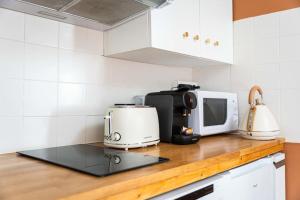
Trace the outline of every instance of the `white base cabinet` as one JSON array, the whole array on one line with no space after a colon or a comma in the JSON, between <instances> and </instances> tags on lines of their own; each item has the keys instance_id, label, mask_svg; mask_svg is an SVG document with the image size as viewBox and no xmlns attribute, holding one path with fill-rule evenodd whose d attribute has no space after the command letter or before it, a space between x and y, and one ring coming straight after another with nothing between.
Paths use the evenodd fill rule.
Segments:
<instances>
[{"instance_id":1,"label":"white base cabinet","mask_svg":"<svg viewBox=\"0 0 300 200\"><path fill-rule=\"evenodd\" d=\"M284 161L285 157L283 153L278 153L271 156L267 157L246 165L239 167L228 172L229 179L229 183L228 192L226 195L226 199L235 200L285 200L285 170Z\"/></svg>"},{"instance_id":2,"label":"white base cabinet","mask_svg":"<svg viewBox=\"0 0 300 200\"><path fill-rule=\"evenodd\" d=\"M273 155L228 171L194 183L152 198L152 200L172 200L176 199L185 200L195 199L204 200L285 200L285 170L284 161L285 157L283 153L278 153Z\"/></svg>"},{"instance_id":3,"label":"white base cabinet","mask_svg":"<svg viewBox=\"0 0 300 200\"><path fill-rule=\"evenodd\" d=\"M236 200L274 200L274 188L273 167L268 161L264 160L260 160L250 164L230 171L230 178L231 178L230 182L229 191L227 199Z\"/></svg>"},{"instance_id":4,"label":"white base cabinet","mask_svg":"<svg viewBox=\"0 0 300 200\"><path fill-rule=\"evenodd\" d=\"M152 10L135 18L128 22L120 25L104 32L104 55L111 57L147 63L175 66L192 67L216 65L220 65L226 63L233 64L233 32L232 9L232 0L175 0L169 5L162 8Z\"/></svg>"}]
</instances>

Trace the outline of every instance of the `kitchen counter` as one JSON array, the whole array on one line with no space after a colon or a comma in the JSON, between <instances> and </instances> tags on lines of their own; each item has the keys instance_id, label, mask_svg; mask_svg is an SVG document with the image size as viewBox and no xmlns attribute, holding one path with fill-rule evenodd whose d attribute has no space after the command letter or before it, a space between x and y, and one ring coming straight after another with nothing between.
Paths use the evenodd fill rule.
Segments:
<instances>
[{"instance_id":1,"label":"kitchen counter","mask_svg":"<svg viewBox=\"0 0 300 200\"><path fill-rule=\"evenodd\" d=\"M8 154L0 155L0 199L17 199L28 200L41 199L45 200L50 199L65 199L70 200L89 199L145 199L177 188L182 186L211 176L227 170L250 162L266 156L283 150L284 138L268 141L257 141L244 139L237 135L224 134L226 135L212 136L203 138L196 144L182 146L162 143L156 146L131 150L133 152L140 152L144 154L169 158L169 162L164 163L125 172L106 177L95 177L33 159L13 154Z\"/></svg>"}]
</instances>

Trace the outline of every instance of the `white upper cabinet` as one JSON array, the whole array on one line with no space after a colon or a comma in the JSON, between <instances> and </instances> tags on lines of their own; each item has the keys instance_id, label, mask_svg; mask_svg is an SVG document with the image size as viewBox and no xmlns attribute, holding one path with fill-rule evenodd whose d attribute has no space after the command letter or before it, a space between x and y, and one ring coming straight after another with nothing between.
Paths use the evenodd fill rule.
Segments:
<instances>
[{"instance_id":1,"label":"white upper cabinet","mask_svg":"<svg viewBox=\"0 0 300 200\"><path fill-rule=\"evenodd\" d=\"M233 63L233 25L232 18L233 20L232 9L232 0L200 0L200 34L202 39L200 56L202 57L227 63Z\"/></svg>"},{"instance_id":2,"label":"white upper cabinet","mask_svg":"<svg viewBox=\"0 0 300 200\"><path fill-rule=\"evenodd\" d=\"M233 61L233 32L232 9L232 0L174 0L170 5L159 9L155 9L139 16L130 21L108 30L104 34L104 55L106 56L129 60L141 62L173 66L192 67L216 65L227 63L231 64Z\"/></svg>"},{"instance_id":3,"label":"white upper cabinet","mask_svg":"<svg viewBox=\"0 0 300 200\"><path fill-rule=\"evenodd\" d=\"M188 4L186 0L175 0L171 5L166 7L162 9L156 9L151 12L151 33L152 47L193 56L198 56L200 48L199 49L200 45L192 38L199 34L199 0L188 0Z\"/></svg>"}]
</instances>

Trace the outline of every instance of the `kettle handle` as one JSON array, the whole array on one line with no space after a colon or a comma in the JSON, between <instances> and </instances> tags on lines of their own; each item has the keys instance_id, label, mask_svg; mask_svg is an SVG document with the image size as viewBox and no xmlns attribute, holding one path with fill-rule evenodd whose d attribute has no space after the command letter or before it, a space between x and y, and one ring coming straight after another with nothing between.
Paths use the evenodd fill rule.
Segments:
<instances>
[{"instance_id":1,"label":"kettle handle","mask_svg":"<svg viewBox=\"0 0 300 200\"><path fill-rule=\"evenodd\" d=\"M249 94L248 101L248 102L251 106L252 108L255 104L255 100L254 98L257 91L261 96L261 99L263 99L263 92L260 86L256 85L252 87Z\"/></svg>"}]
</instances>

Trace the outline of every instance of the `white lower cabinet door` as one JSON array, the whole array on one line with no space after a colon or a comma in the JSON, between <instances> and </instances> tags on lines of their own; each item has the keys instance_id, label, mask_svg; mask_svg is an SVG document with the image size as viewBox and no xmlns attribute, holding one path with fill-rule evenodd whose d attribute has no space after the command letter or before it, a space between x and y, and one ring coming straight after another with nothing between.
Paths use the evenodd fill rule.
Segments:
<instances>
[{"instance_id":1,"label":"white lower cabinet door","mask_svg":"<svg viewBox=\"0 0 300 200\"><path fill-rule=\"evenodd\" d=\"M260 162L261 160L255 162L245 166L240 167L236 169L230 171L231 180L229 182L228 191L226 195L226 199L235 200L274 200L274 176L273 172L272 163L268 162Z\"/></svg>"}]
</instances>

